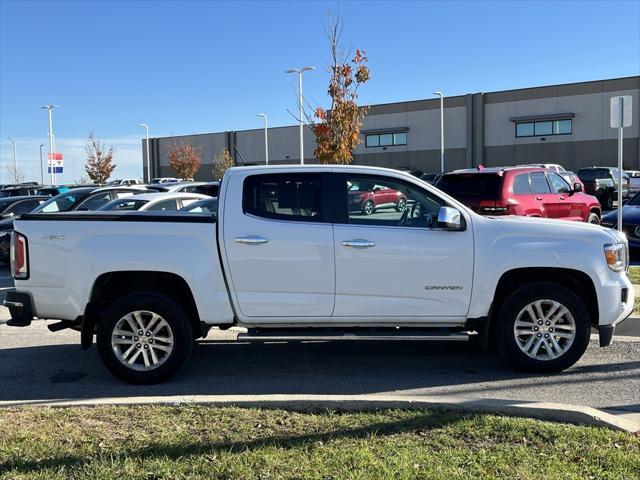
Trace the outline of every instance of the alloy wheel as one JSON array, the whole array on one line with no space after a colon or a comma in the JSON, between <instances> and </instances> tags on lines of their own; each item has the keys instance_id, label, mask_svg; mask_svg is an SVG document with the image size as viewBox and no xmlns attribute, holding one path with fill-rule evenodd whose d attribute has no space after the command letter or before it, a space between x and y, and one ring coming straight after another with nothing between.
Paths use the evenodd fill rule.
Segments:
<instances>
[{"instance_id":1,"label":"alloy wheel","mask_svg":"<svg viewBox=\"0 0 640 480\"><path fill-rule=\"evenodd\" d=\"M168 322L162 317L154 312L143 310L137 310L124 315L116 324L111 335L111 346L118 361L128 368L138 371L147 371L156 369L167 361L174 349L174 338L172 330Z\"/></svg>"},{"instance_id":2,"label":"alloy wheel","mask_svg":"<svg viewBox=\"0 0 640 480\"><path fill-rule=\"evenodd\" d=\"M542 361L554 360L565 354L570 348L574 341L576 334L576 326L574 318L569 309L556 300L546 299L538 299L526 305L519 313L514 324L513 332L517 344L521 351L531 358Z\"/></svg>"}]
</instances>

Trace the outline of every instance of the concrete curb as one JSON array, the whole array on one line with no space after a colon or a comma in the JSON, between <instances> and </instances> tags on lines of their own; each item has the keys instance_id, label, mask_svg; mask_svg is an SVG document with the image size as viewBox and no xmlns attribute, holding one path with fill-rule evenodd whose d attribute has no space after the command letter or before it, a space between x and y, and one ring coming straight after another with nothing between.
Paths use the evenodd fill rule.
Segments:
<instances>
[{"instance_id":1,"label":"concrete curb","mask_svg":"<svg viewBox=\"0 0 640 480\"><path fill-rule=\"evenodd\" d=\"M189 396L127 397L70 400L66 399L42 401L0 401L0 408L31 406L64 407L79 406L124 405L203 405L223 407L234 406L246 408L276 408L303 412L323 410L351 411L393 408L400 409L423 409L446 410L470 413L492 413L510 416L525 417L548 421L608 428L633 433L640 431L640 422L609 413L590 407L556 403L487 399L475 400L458 397L438 396L372 395L254 395L249 396L223 395L190 395Z\"/></svg>"}]
</instances>

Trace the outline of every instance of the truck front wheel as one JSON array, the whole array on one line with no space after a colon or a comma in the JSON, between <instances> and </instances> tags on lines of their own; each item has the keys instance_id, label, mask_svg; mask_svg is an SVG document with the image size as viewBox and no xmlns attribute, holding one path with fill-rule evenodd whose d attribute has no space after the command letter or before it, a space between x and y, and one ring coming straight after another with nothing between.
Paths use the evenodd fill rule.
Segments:
<instances>
[{"instance_id":1,"label":"truck front wheel","mask_svg":"<svg viewBox=\"0 0 640 480\"><path fill-rule=\"evenodd\" d=\"M192 351L193 341L189 319L181 307L168 297L148 292L128 294L115 301L103 314L103 318L98 327L97 336L97 348L103 364L115 376L130 383L141 384L157 383L173 375L188 359Z\"/></svg>"},{"instance_id":2,"label":"truck front wheel","mask_svg":"<svg viewBox=\"0 0 640 480\"><path fill-rule=\"evenodd\" d=\"M573 291L555 283L547 282L537 282L517 288L504 302L499 310L496 327L496 343L501 354L514 369L538 372L559 372L571 366L580 359L587 347L590 336L590 316L585 304Z\"/></svg>"}]
</instances>

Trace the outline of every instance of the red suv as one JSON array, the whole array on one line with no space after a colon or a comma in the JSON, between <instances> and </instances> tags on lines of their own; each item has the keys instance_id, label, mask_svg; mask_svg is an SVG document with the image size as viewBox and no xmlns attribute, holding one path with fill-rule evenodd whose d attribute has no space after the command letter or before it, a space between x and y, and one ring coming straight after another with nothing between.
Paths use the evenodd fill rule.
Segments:
<instances>
[{"instance_id":1,"label":"red suv","mask_svg":"<svg viewBox=\"0 0 640 480\"><path fill-rule=\"evenodd\" d=\"M487 215L512 215L554 218L587 222L596 224L600 224L601 206L596 198L583 192L580 184L571 185L559 174L548 169L531 167L501 167L460 170L445 174L435 186L447 193L480 214Z\"/></svg>"},{"instance_id":2,"label":"red suv","mask_svg":"<svg viewBox=\"0 0 640 480\"><path fill-rule=\"evenodd\" d=\"M406 209L407 199L403 193L385 186L361 182L363 183L351 183L349 186L349 211L360 211L366 215L371 215L376 209L383 208L393 208L400 213Z\"/></svg>"}]
</instances>

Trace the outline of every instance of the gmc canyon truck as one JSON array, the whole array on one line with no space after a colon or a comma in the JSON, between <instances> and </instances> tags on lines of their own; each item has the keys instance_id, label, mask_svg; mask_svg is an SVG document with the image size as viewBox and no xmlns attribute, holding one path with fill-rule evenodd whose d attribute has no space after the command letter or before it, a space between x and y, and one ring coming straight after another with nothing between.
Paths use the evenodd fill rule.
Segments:
<instances>
[{"instance_id":1,"label":"gmc canyon truck","mask_svg":"<svg viewBox=\"0 0 640 480\"><path fill-rule=\"evenodd\" d=\"M89 348L95 336L101 361L115 376L133 383L159 382L176 372L188 359L195 340L206 335L209 328L246 327L237 339L248 341L351 340L479 341L481 346L495 345L511 367L538 372L560 371L574 364L586 350L592 326L598 328L601 347L611 343L615 326L629 316L634 304L634 291L627 277L628 249L624 235L598 226L558 220L481 216L424 181L403 172L371 167L347 166L274 166L231 168L224 174L217 215L89 212L24 214L15 224L10 256L16 291L6 294L13 326L28 326L34 318L60 320L48 326L53 331L68 328L79 330L83 349ZM370 185L392 190L405 200L400 208L379 209L369 212L349 208L350 192Z\"/></svg>"}]
</instances>

